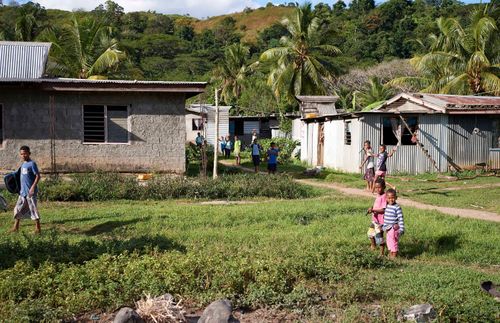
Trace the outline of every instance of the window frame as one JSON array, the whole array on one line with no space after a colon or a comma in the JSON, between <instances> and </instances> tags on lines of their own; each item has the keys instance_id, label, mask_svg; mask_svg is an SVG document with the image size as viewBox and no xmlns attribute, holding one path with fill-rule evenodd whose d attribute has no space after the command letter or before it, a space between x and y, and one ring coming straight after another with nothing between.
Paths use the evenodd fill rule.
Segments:
<instances>
[{"instance_id":1,"label":"window frame","mask_svg":"<svg viewBox=\"0 0 500 323\"><path fill-rule=\"evenodd\" d=\"M202 117L198 118L192 118L191 121L191 131L203 131L205 126L204 118ZM195 120L201 120L200 126L201 124L201 129L193 129L195 126Z\"/></svg>"},{"instance_id":2,"label":"window frame","mask_svg":"<svg viewBox=\"0 0 500 323\"><path fill-rule=\"evenodd\" d=\"M400 115L392 116L394 115L385 115L380 117L380 140L381 144L383 144L387 146L394 146L398 145L403 146L416 146L416 143L403 143L403 136L405 132L408 132L408 130L402 122L400 118ZM396 118L401 129L400 138L396 138L397 142L397 143L394 144L385 142L384 133L384 120L387 119L393 119L391 118ZM419 128L419 115L415 115L411 114L412 115L405 115L403 116L406 120L410 118L416 118L416 123L417 131Z\"/></svg>"},{"instance_id":3,"label":"window frame","mask_svg":"<svg viewBox=\"0 0 500 323\"><path fill-rule=\"evenodd\" d=\"M81 143L85 145L131 145L131 122L130 118L131 104L121 104L119 103L113 104L91 103L82 104L81 111L81 123L82 127L81 136ZM84 113L85 106L104 106L104 136L105 142L85 142L85 137L84 120L85 122ZM115 107L126 107L127 113L127 142L108 142L108 106Z\"/></svg>"},{"instance_id":4,"label":"window frame","mask_svg":"<svg viewBox=\"0 0 500 323\"><path fill-rule=\"evenodd\" d=\"M344 146L351 146L352 144L352 132L351 128L352 124L352 121L348 121L344 120ZM349 137L348 135L349 133Z\"/></svg>"}]
</instances>

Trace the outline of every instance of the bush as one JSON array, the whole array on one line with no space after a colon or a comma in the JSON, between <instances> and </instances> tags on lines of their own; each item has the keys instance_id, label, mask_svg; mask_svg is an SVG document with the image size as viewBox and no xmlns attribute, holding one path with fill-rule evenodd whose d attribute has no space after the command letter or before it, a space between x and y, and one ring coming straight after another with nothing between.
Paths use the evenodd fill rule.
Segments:
<instances>
[{"instance_id":1,"label":"bush","mask_svg":"<svg viewBox=\"0 0 500 323\"><path fill-rule=\"evenodd\" d=\"M99 201L121 199L140 200L151 199L155 200L185 198L222 199L239 199L251 197L263 197L293 199L311 196L311 191L306 187L295 182L288 176L272 176L249 174L225 175L221 176L216 179L206 178L189 178L173 177L157 175L144 186L139 185L134 178L115 173L96 172L96 173L74 175L71 181L52 180L41 183L40 192L40 199L54 201Z\"/></svg>"}]
</instances>

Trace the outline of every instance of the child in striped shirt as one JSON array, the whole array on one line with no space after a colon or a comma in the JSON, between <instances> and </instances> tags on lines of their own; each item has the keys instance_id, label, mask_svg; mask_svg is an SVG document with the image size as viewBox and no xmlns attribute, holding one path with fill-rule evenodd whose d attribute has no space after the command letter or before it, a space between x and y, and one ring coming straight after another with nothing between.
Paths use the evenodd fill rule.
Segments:
<instances>
[{"instance_id":1,"label":"child in striped shirt","mask_svg":"<svg viewBox=\"0 0 500 323\"><path fill-rule=\"evenodd\" d=\"M386 193L387 206L386 206L384 214L384 220L383 229L386 233L386 241L387 247L390 253L390 258L396 258L399 250L399 237L403 234L405 229L404 224L403 215L401 207L396 203L397 197L397 192L393 189L389 189Z\"/></svg>"}]
</instances>

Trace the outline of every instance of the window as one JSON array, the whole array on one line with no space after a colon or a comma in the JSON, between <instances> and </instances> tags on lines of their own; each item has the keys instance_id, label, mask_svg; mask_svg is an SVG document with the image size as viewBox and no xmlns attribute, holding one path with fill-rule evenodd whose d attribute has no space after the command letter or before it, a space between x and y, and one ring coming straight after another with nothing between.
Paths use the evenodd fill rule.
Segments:
<instances>
[{"instance_id":1,"label":"window","mask_svg":"<svg viewBox=\"0 0 500 323\"><path fill-rule=\"evenodd\" d=\"M382 117L382 138L381 142L386 145L397 145L401 139L401 145L415 145L416 143L415 139L412 134L417 132L418 128L418 117L405 117L406 123L411 128L411 133L408 129L402 122L400 118L396 117Z\"/></svg>"},{"instance_id":2,"label":"window","mask_svg":"<svg viewBox=\"0 0 500 323\"><path fill-rule=\"evenodd\" d=\"M493 122L493 138L492 147L495 148L500 148L500 119L498 119Z\"/></svg>"},{"instance_id":3,"label":"window","mask_svg":"<svg viewBox=\"0 0 500 323\"><path fill-rule=\"evenodd\" d=\"M350 121L346 121L344 124L344 144L347 145L351 145L351 140L352 142L351 135L351 123Z\"/></svg>"},{"instance_id":4,"label":"window","mask_svg":"<svg viewBox=\"0 0 500 323\"><path fill-rule=\"evenodd\" d=\"M3 131L3 105L0 104L0 147L4 146L3 145L3 136L4 138Z\"/></svg>"},{"instance_id":5,"label":"window","mask_svg":"<svg viewBox=\"0 0 500 323\"><path fill-rule=\"evenodd\" d=\"M92 105L85 105L83 108L83 135L85 143L128 143L128 110L127 106L114 106Z\"/></svg>"},{"instance_id":6,"label":"window","mask_svg":"<svg viewBox=\"0 0 500 323\"><path fill-rule=\"evenodd\" d=\"M192 130L195 131L202 131L203 129L203 120L202 118L198 118L196 119L192 119Z\"/></svg>"}]
</instances>

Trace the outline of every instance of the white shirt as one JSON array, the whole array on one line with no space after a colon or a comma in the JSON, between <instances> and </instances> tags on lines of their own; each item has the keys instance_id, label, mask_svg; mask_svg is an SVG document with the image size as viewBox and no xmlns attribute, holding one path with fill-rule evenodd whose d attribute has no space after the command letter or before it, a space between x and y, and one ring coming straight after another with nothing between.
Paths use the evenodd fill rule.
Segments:
<instances>
[{"instance_id":1,"label":"white shirt","mask_svg":"<svg viewBox=\"0 0 500 323\"><path fill-rule=\"evenodd\" d=\"M368 155L367 164L366 168L374 168L374 159L372 155L373 153L371 149L368 150L364 152L367 157Z\"/></svg>"}]
</instances>

